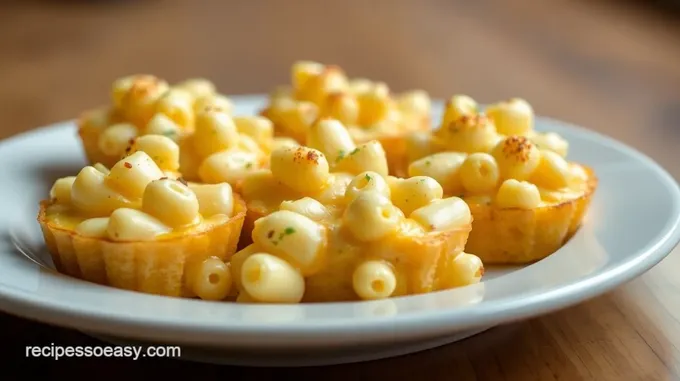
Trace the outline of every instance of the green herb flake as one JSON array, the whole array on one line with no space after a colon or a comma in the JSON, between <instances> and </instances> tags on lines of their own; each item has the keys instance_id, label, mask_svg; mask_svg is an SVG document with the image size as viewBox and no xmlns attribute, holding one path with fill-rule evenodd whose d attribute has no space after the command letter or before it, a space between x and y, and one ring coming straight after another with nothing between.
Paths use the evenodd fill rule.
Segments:
<instances>
[{"instance_id":1,"label":"green herb flake","mask_svg":"<svg viewBox=\"0 0 680 381\"><path fill-rule=\"evenodd\" d=\"M339 150L338 153L338 157L337 155L336 162L338 162L345 158L345 151L343 150Z\"/></svg>"},{"instance_id":2,"label":"green herb flake","mask_svg":"<svg viewBox=\"0 0 680 381\"><path fill-rule=\"evenodd\" d=\"M431 161L429 160L428 159L425 163L426 166L431 166Z\"/></svg>"},{"instance_id":3,"label":"green herb flake","mask_svg":"<svg viewBox=\"0 0 680 381\"><path fill-rule=\"evenodd\" d=\"M366 181L369 182L372 180L371 176L368 174L366 174L365 177Z\"/></svg>"},{"instance_id":4,"label":"green herb flake","mask_svg":"<svg viewBox=\"0 0 680 381\"><path fill-rule=\"evenodd\" d=\"M294 228L292 227L286 227L284 231L285 235L291 235L295 233L296 232Z\"/></svg>"},{"instance_id":5,"label":"green herb flake","mask_svg":"<svg viewBox=\"0 0 680 381\"><path fill-rule=\"evenodd\" d=\"M356 147L358 148L356 148L352 151L351 151L349 155L350 155L350 156L355 154L359 152L360 150L360 148Z\"/></svg>"},{"instance_id":6,"label":"green herb flake","mask_svg":"<svg viewBox=\"0 0 680 381\"><path fill-rule=\"evenodd\" d=\"M248 169L252 168L253 164L252 162L248 162L247 164L246 162L245 168Z\"/></svg>"}]
</instances>

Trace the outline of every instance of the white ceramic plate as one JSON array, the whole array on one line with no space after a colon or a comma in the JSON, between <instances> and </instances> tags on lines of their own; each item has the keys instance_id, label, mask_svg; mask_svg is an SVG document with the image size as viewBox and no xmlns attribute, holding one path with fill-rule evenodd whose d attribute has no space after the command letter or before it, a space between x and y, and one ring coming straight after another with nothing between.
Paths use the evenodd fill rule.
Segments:
<instances>
[{"instance_id":1,"label":"white ceramic plate","mask_svg":"<svg viewBox=\"0 0 680 381\"><path fill-rule=\"evenodd\" d=\"M605 292L647 271L671 251L680 239L680 193L677 182L650 159L634 150L601 135L549 119L538 118L537 129L555 131L570 141L570 159L584 163L594 168L601 181L582 229L560 251L531 266L489 270L481 284L443 292L375 302L275 306L269 305L240 305L154 296L95 285L53 272L35 217L38 201L46 196L55 178L75 174L85 163L73 123L61 123L0 142L0 157L3 161L0 173L0 232L4 235L0 242L0 309L18 315L88 332L114 342L131 343L130 339L183 346L183 358L251 365L313 365L355 361L398 355L444 344L498 324L541 314L571 305ZM235 97L238 115L252 113L264 105L264 97Z\"/></svg>"}]
</instances>

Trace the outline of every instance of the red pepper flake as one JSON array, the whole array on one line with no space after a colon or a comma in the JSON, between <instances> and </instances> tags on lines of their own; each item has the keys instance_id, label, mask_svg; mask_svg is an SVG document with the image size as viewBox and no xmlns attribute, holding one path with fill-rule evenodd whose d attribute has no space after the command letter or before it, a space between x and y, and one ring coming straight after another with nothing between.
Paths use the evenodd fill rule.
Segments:
<instances>
[{"instance_id":1,"label":"red pepper flake","mask_svg":"<svg viewBox=\"0 0 680 381\"><path fill-rule=\"evenodd\" d=\"M166 180L169 178L167 177L162 177L158 180Z\"/></svg>"},{"instance_id":2,"label":"red pepper flake","mask_svg":"<svg viewBox=\"0 0 680 381\"><path fill-rule=\"evenodd\" d=\"M267 238L270 239L272 238L275 233L274 230L270 230L267 234Z\"/></svg>"},{"instance_id":3,"label":"red pepper flake","mask_svg":"<svg viewBox=\"0 0 680 381\"><path fill-rule=\"evenodd\" d=\"M312 150L310 150L307 154L306 158L308 161L312 161L316 163L318 162L319 157L318 153Z\"/></svg>"},{"instance_id":4,"label":"red pepper flake","mask_svg":"<svg viewBox=\"0 0 680 381\"><path fill-rule=\"evenodd\" d=\"M130 146L134 144L136 140L135 138L132 138L128 140L128 143Z\"/></svg>"},{"instance_id":5,"label":"red pepper flake","mask_svg":"<svg viewBox=\"0 0 680 381\"><path fill-rule=\"evenodd\" d=\"M128 162L124 162L124 166L129 169L132 168L132 164Z\"/></svg>"},{"instance_id":6,"label":"red pepper flake","mask_svg":"<svg viewBox=\"0 0 680 381\"><path fill-rule=\"evenodd\" d=\"M180 177L176 180L178 181L184 185L187 186L188 184L186 180L181 177Z\"/></svg>"}]
</instances>

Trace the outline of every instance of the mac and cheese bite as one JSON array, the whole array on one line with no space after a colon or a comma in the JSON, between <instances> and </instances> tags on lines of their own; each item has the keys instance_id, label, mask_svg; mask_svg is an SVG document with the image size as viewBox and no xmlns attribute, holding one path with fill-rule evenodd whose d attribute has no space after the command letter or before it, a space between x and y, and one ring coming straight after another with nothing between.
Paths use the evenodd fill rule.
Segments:
<instances>
[{"instance_id":1,"label":"mac and cheese bite","mask_svg":"<svg viewBox=\"0 0 680 381\"><path fill-rule=\"evenodd\" d=\"M246 245L250 240L250 232L256 220L277 210L282 202L309 197L325 205L341 204L345 202L345 192L352 179L360 173L371 172L388 177L388 166L386 153L379 141L374 140L359 144L355 143L345 126L337 119L323 118L314 123L307 131L307 140L311 146L305 146L294 144L284 144L274 148L269 157L269 167L251 172L243 180L240 190L247 204L248 213L244 224L242 241Z\"/></svg>"},{"instance_id":2,"label":"mac and cheese bite","mask_svg":"<svg viewBox=\"0 0 680 381\"><path fill-rule=\"evenodd\" d=\"M483 149L466 152L443 151L427 155L410 163L407 170L408 176L429 176L441 183L445 195L456 195L464 199L469 206L473 217L472 229L465 250L480 257L485 264L529 263L544 258L557 250L579 229L597 185L597 178L591 169L581 164L569 162L559 153L548 149L542 149L525 135L510 135ZM519 126L509 126L507 130L527 132ZM512 119L525 124L526 119Z\"/></svg>"},{"instance_id":3,"label":"mac and cheese bite","mask_svg":"<svg viewBox=\"0 0 680 381\"><path fill-rule=\"evenodd\" d=\"M470 154L477 152L488 152L496 146L498 142L509 136L522 136L528 138L535 147L543 151L551 151L559 155L563 158L567 156L569 145L567 141L555 132L539 132L534 129L534 111L530 104L524 99L514 98L492 104L483 109L475 100L466 95L454 95L447 100L438 128L433 131L417 131L406 136L405 140L404 157L394 170L400 175L405 176L407 166L411 163L426 156L442 152L452 152Z\"/></svg>"},{"instance_id":4,"label":"mac and cheese bite","mask_svg":"<svg viewBox=\"0 0 680 381\"><path fill-rule=\"evenodd\" d=\"M400 179L369 170L351 177L342 194L336 202L323 202L308 196L283 201L270 213L257 219L251 232L252 242L233 256L231 262L232 279L238 291L237 303L286 303L372 300L431 292L478 283L485 269L478 257L464 252L465 244L471 228L472 216L468 205L459 197L443 197L443 190L433 179L425 177ZM316 182L304 182L318 191Z\"/></svg>"},{"instance_id":5,"label":"mac and cheese bite","mask_svg":"<svg viewBox=\"0 0 680 381\"><path fill-rule=\"evenodd\" d=\"M178 297L197 297L208 300L222 300L230 294L232 282L228 261L236 250L246 211L245 203L228 183L208 184L187 183L180 177L166 176L166 172L174 173L179 166L177 144L165 136L142 136L134 141L127 154L109 169L99 164L84 167L77 175L58 179L50 190L50 198L41 202L38 218L46 244L58 271L85 280L124 289L154 294Z\"/></svg>"},{"instance_id":6,"label":"mac and cheese bite","mask_svg":"<svg viewBox=\"0 0 680 381\"><path fill-rule=\"evenodd\" d=\"M269 154L280 142L273 137L273 127L271 121L263 117L257 116L243 116L233 117L223 110L215 108L207 108L196 115L195 127L193 133L184 137L180 142L180 171L187 180L210 184L226 182L234 187L238 191L244 178L251 172L269 167Z\"/></svg>"},{"instance_id":7,"label":"mac and cheese bite","mask_svg":"<svg viewBox=\"0 0 680 381\"><path fill-rule=\"evenodd\" d=\"M219 109L230 115L234 107L230 99L218 92L214 84L207 79L199 78L190 79L171 85L165 80L149 74L138 74L119 78L113 82L110 91L110 101L108 105L84 112L78 119L78 132L89 164L100 163L110 168L125 155L125 150L131 139L145 135L163 135L178 142L185 136L192 133L198 114L207 109Z\"/></svg>"},{"instance_id":8,"label":"mac and cheese bite","mask_svg":"<svg viewBox=\"0 0 680 381\"><path fill-rule=\"evenodd\" d=\"M430 129L431 99L425 91L415 90L399 94L392 94L385 83L361 78L349 79L341 67L306 61L301 61L294 64L291 71L291 83L289 87L278 88L271 93L268 106L261 113L274 122L276 135L291 137L302 145L310 145L306 140L309 128L320 118L334 118L345 125L354 141L361 143L376 140L380 142L387 153L390 166L400 160L405 150L403 136L414 131L425 131Z\"/></svg>"}]
</instances>

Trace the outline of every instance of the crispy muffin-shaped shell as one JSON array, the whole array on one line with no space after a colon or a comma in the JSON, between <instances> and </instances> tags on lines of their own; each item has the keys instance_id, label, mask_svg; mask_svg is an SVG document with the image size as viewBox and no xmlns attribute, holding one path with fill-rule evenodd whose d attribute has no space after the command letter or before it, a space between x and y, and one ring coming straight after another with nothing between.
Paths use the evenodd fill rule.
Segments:
<instances>
[{"instance_id":1,"label":"crispy muffin-shaped shell","mask_svg":"<svg viewBox=\"0 0 680 381\"><path fill-rule=\"evenodd\" d=\"M214 257L227 261L236 251L239 237L246 213L245 202L235 194L235 212L233 216L207 230L189 233L161 240L145 242L116 242L105 239L83 237L70 230L50 222L46 216L46 211L51 202L46 200L41 202L38 218L47 248L58 271L67 275L95 283L138 292L175 297L194 297L195 293L186 277L194 265L198 266L205 258Z\"/></svg>"},{"instance_id":2,"label":"crispy muffin-shaped shell","mask_svg":"<svg viewBox=\"0 0 680 381\"><path fill-rule=\"evenodd\" d=\"M579 228L588 210L594 193L598 185L598 180L593 170L582 165L587 175L585 190L580 197L562 201L556 204L529 210L515 209L499 209L492 205L480 204L469 204L474 220L469 238L467 242L466 251L477 256L486 264L524 264L534 262L544 258L561 248Z\"/></svg>"},{"instance_id":3,"label":"crispy muffin-shaped shell","mask_svg":"<svg viewBox=\"0 0 680 381\"><path fill-rule=\"evenodd\" d=\"M355 268L363 261L367 259L365 252L370 252L375 259L382 259L391 263L398 275L398 285L392 297L421 294L448 289L466 285L457 283L460 278L451 265L457 256L464 251L471 227L465 226L440 232L430 233L423 236L401 236L375 243L381 247L361 246L343 246L341 251L326 254L327 262L323 270L306 279L306 290L303 302L359 301L352 285L352 275ZM332 242L328 249L333 251Z\"/></svg>"}]
</instances>

